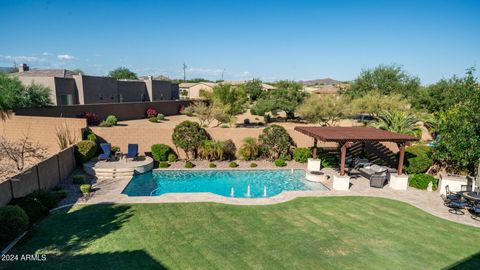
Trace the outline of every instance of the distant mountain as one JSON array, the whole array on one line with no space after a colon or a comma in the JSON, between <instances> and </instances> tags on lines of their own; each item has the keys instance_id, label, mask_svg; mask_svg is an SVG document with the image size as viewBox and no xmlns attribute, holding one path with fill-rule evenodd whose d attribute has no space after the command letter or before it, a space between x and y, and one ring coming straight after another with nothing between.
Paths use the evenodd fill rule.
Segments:
<instances>
[{"instance_id":1,"label":"distant mountain","mask_svg":"<svg viewBox=\"0 0 480 270\"><path fill-rule=\"evenodd\" d=\"M344 83L342 81L338 81L331 78L325 78L323 79L310 80L304 81L300 81L300 83L304 83L303 84L308 86L315 85L335 85Z\"/></svg>"}]
</instances>

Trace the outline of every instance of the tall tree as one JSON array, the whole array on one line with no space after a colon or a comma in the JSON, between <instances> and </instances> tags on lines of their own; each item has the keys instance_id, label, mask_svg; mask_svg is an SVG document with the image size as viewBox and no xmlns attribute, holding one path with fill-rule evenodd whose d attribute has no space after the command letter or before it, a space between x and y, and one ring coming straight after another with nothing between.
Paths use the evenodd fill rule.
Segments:
<instances>
[{"instance_id":1,"label":"tall tree","mask_svg":"<svg viewBox=\"0 0 480 270\"><path fill-rule=\"evenodd\" d=\"M118 79L129 79L133 80L138 79L137 74L125 67L120 67L113 70L108 73L108 76L111 77Z\"/></svg>"},{"instance_id":2,"label":"tall tree","mask_svg":"<svg viewBox=\"0 0 480 270\"><path fill-rule=\"evenodd\" d=\"M311 95L303 104L299 106L297 111L300 116L304 119L311 123L319 124L323 126L333 126L339 119L345 115L346 108L345 99L342 97L336 97L329 95L324 96L316 95Z\"/></svg>"},{"instance_id":3,"label":"tall tree","mask_svg":"<svg viewBox=\"0 0 480 270\"><path fill-rule=\"evenodd\" d=\"M262 81L258 79L254 79L249 81L248 81L243 85L244 89L250 100L250 101L254 101L258 99L262 94L263 90L262 89Z\"/></svg>"},{"instance_id":4,"label":"tall tree","mask_svg":"<svg viewBox=\"0 0 480 270\"><path fill-rule=\"evenodd\" d=\"M361 74L353 81L350 88L345 93L352 98L364 96L371 91L378 91L381 95L399 94L407 98L413 95L418 89L420 85L420 81L418 77L409 75L401 66L395 65L380 65L372 69L368 69L362 70Z\"/></svg>"},{"instance_id":5,"label":"tall tree","mask_svg":"<svg viewBox=\"0 0 480 270\"><path fill-rule=\"evenodd\" d=\"M410 109L410 105L405 98L398 94L394 94L386 95L382 94L378 91L370 91L369 94L364 96L353 99L345 109L350 115L359 114L368 114L376 116L382 112L387 111L407 111Z\"/></svg>"}]
</instances>

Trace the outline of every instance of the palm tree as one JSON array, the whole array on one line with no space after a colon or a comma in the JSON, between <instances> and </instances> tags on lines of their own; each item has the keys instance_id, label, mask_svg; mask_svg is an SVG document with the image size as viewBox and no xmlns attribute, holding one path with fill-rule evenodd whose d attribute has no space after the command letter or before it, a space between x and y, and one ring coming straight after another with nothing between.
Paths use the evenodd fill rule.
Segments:
<instances>
[{"instance_id":1,"label":"palm tree","mask_svg":"<svg viewBox=\"0 0 480 270\"><path fill-rule=\"evenodd\" d=\"M256 139L252 137L247 137L243 140L244 144L240 147L239 152L240 156L242 157L246 160L253 160L258 157L260 151L260 147Z\"/></svg>"},{"instance_id":2,"label":"palm tree","mask_svg":"<svg viewBox=\"0 0 480 270\"><path fill-rule=\"evenodd\" d=\"M409 113L397 111L389 112L385 111L385 112L379 114L376 120L373 125L374 127L389 131L410 135L417 137L421 137L422 131L421 126L418 119L415 115Z\"/></svg>"}]
</instances>

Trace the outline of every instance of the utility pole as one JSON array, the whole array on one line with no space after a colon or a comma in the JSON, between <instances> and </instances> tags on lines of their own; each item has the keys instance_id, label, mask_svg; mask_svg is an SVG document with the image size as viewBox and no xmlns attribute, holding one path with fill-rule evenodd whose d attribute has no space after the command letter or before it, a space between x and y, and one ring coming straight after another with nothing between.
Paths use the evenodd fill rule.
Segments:
<instances>
[{"instance_id":1,"label":"utility pole","mask_svg":"<svg viewBox=\"0 0 480 270\"><path fill-rule=\"evenodd\" d=\"M224 73L226 69L225 68L222 70L221 77L222 82L224 79Z\"/></svg>"},{"instance_id":2,"label":"utility pole","mask_svg":"<svg viewBox=\"0 0 480 270\"><path fill-rule=\"evenodd\" d=\"M187 66L184 61L183 66L183 77L184 83L186 80L186 72Z\"/></svg>"}]
</instances>

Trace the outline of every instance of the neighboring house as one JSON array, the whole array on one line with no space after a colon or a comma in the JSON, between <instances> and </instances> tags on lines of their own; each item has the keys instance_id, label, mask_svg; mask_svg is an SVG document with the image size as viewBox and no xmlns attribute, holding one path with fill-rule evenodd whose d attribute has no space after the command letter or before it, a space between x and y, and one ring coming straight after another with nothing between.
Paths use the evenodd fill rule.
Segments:
<instances>
[{"instance_id":1,"label":"neighboring house","mask_svg":"<svg viewBox=\"0 0 480 270\"><path fill-rule=\"evenodd\" d=\"M215 87L216 83L206 82L199 82L197 83L180 83L179 85L179 89L182 94L182 97L188 99L197 99L202 98L200 94L202 91L211 92L213 91L213 87Z\"/></svg>"},{"instance_id":2,"label":"neighboring house","mask_svg":"<svg viewBox=\"0 0 480 270\"><path fill-rule=\"evenodd\" d=\"M167 81L152 80L152 77L144 77L139 80L118 80L109 77L93 76L88 76L64 69L29 70L28 65L22 64L19 68L19 72L11 74L19 79L25 85L29 85L33 83L39 84L49 88L51 91L51 100L54 105L61 106L79 104L114 103L129 102L140 102L164 100L172 100L179 99L179 91L178 84L173 84Z\"/></svg>"}]
</instances>

